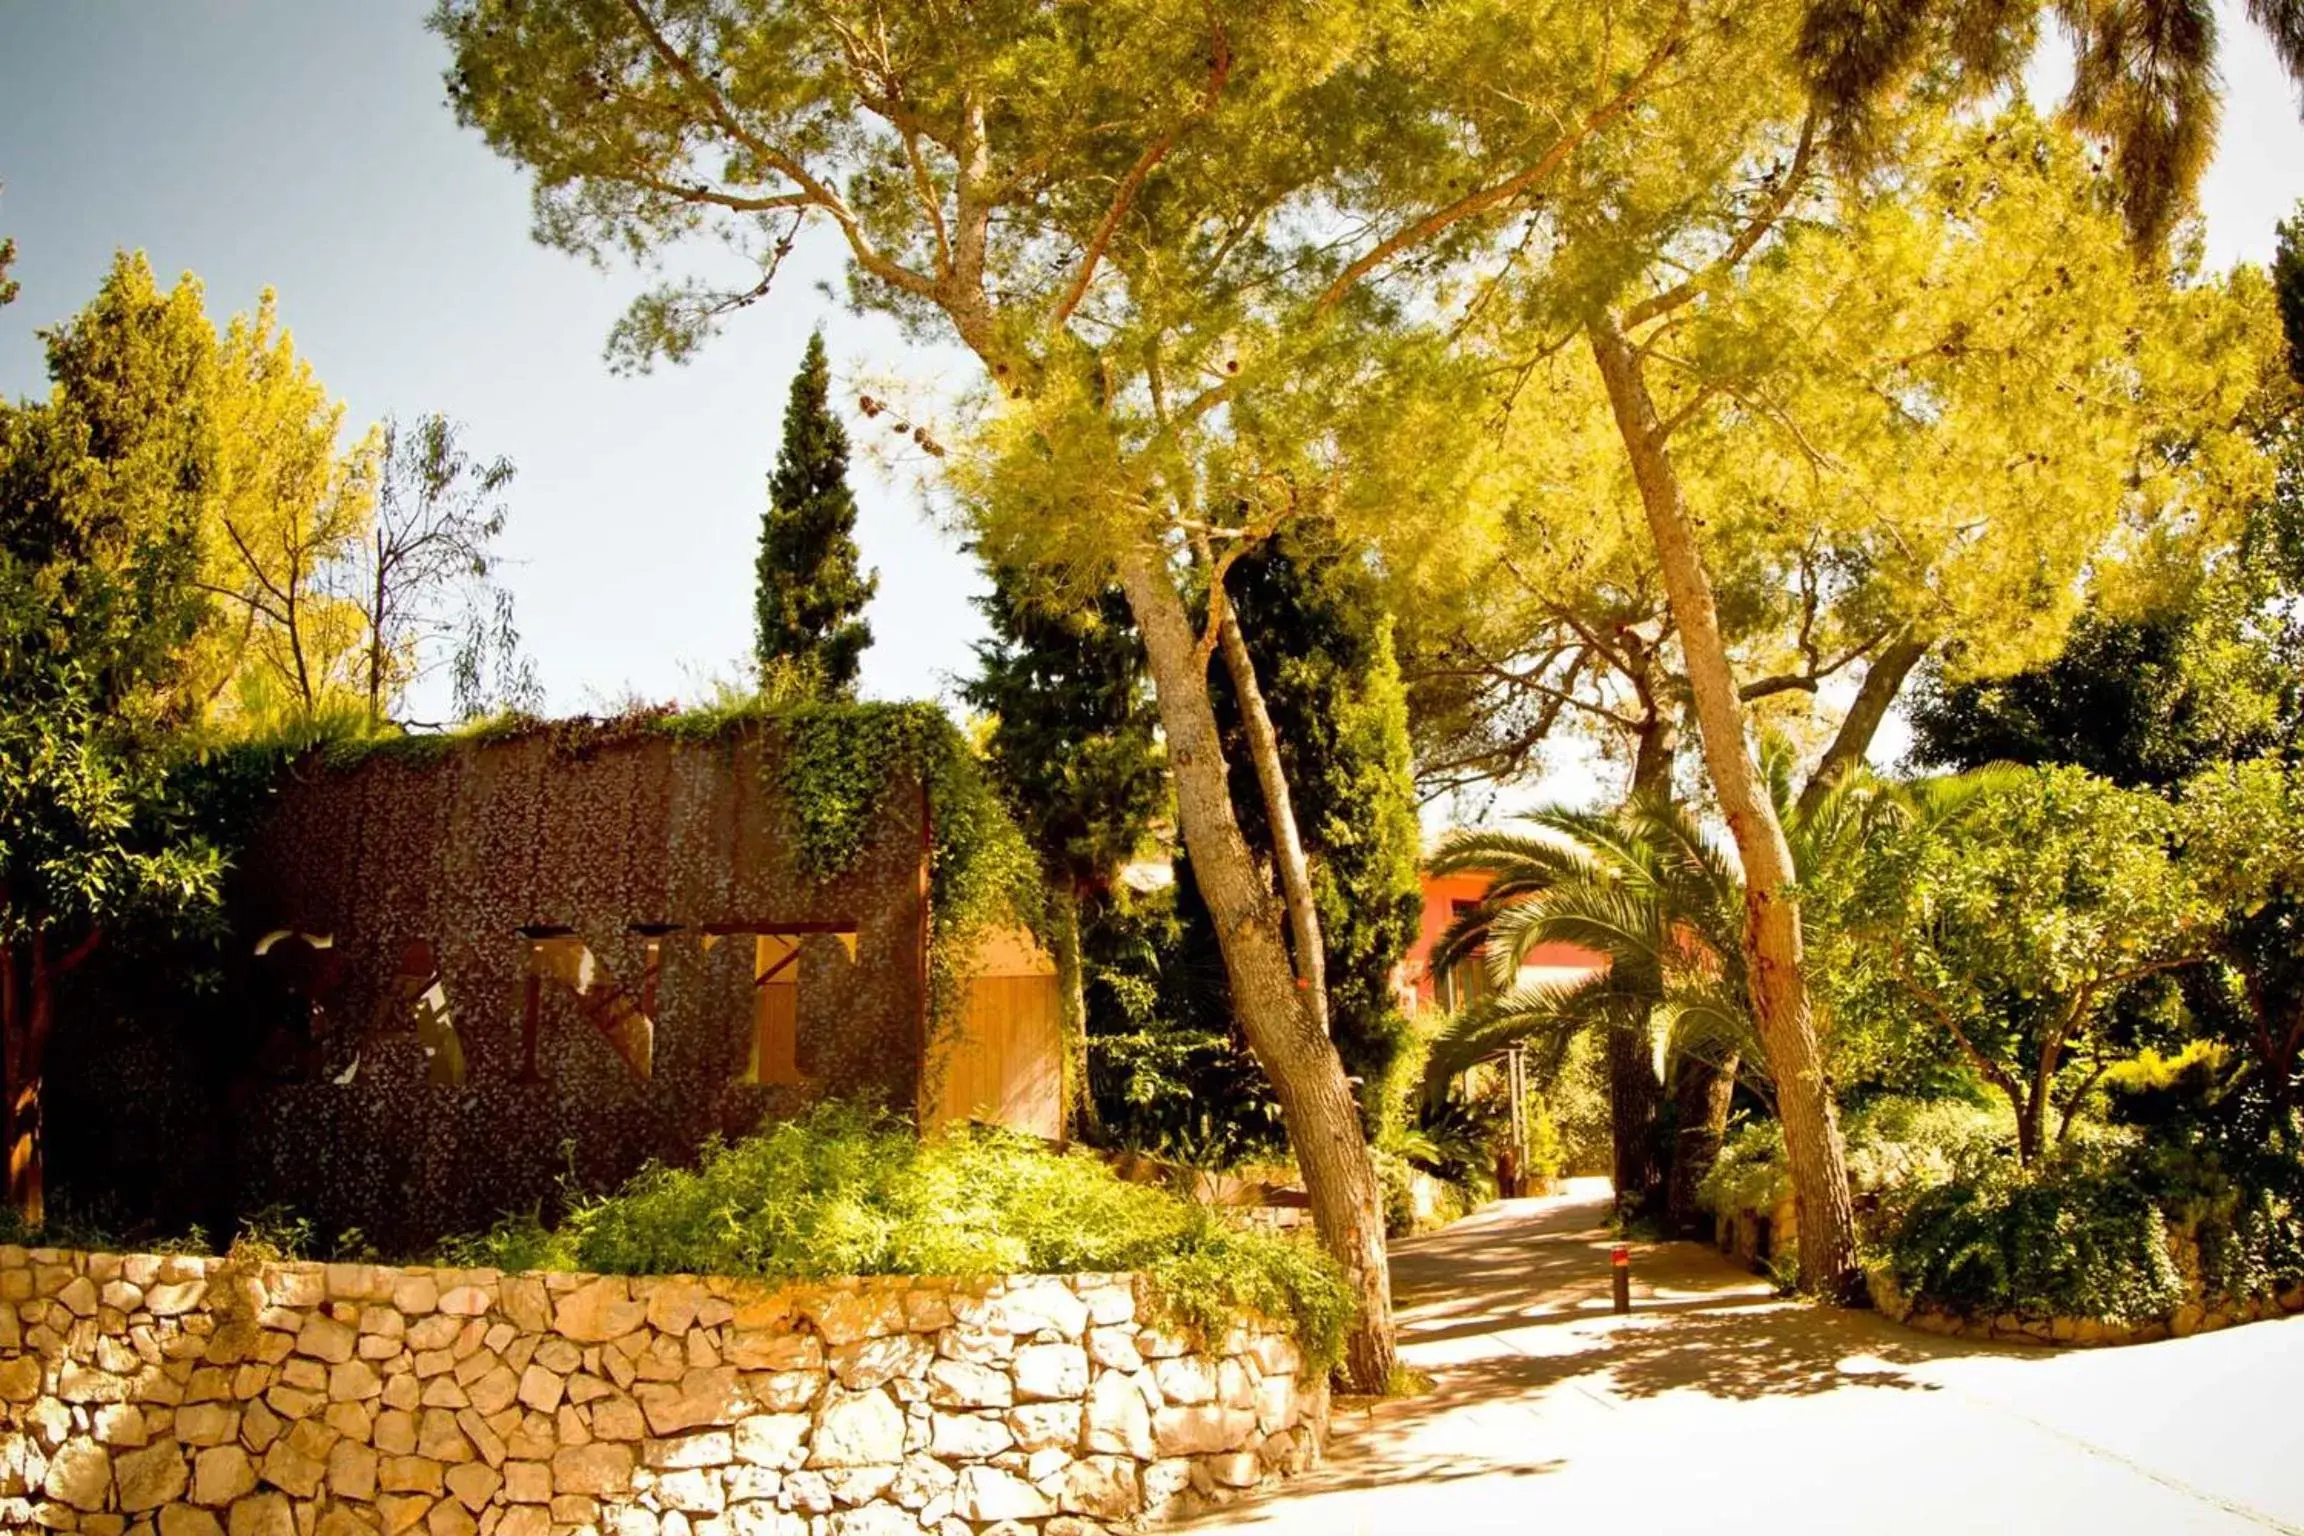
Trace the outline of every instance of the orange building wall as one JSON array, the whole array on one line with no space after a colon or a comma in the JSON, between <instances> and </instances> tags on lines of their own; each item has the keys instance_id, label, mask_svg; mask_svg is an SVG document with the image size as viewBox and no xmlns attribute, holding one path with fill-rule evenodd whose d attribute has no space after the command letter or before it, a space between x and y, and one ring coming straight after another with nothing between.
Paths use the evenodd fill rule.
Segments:
<instances>
[{"instance_id":1,"label":"orange building wall","mask_svg":"<svg viewBox=\"0 0 2304 1536\"><path fill-rule=\"evenodd\" d=\"M1487 891L1491 879L1479 874L1440 876L1422 876L1424 901L1418 937L1398 967L1395 982L1404 1010L1411 1012L1440 1005L1439 981L1428 966L1431 951L1454 918L1457 902L1477 902ZM1538 946L1524 958L1521 969L1522 980L1567 979L1577 974L1605 968L1605 957L1569 943L1549 943Z\"/></svg>"}]
</instances>

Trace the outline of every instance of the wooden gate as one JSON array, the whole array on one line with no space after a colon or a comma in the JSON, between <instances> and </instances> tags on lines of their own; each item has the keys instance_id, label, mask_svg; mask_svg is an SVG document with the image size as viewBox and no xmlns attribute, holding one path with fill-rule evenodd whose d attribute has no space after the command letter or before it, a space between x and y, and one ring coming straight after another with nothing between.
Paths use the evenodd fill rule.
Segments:
<instances>
[{"instance_id":1,"label":"wooden gate","mask_svg":"<svg viewBox=\"0 0 2304 1536\"><path fill-rule=\"evenodd\" d=\"M1054 965L1025 934L998 934L979 947L956 1030L932 1045L921 1105L924 1130L973 1120L1059 1141L1063 1134L1064 1066L1060 997Z\"/></svg>"}]
</instances>

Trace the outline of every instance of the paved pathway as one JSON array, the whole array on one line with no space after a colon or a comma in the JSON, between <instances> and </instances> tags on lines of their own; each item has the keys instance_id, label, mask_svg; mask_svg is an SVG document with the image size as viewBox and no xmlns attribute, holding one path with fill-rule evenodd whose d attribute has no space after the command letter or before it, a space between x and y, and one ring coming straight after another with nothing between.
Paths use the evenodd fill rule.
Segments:
<instances>
[{"instance_id":1,"label":"paved pathway","mask_svg":"<svg viewBox=\"0 0 2304 1536\"><path fill-rule=\"evenodd\" d=\"M1458 1536L1473 1531L1767 1533L1843 1532L2287 1532L2304 1536L2304 1317L2116 1351L2064 1351L1969 1345L1905 1331L1881 1318L1787 1302L1701 1244L1636 1248L1633 1316L1609 1313L1604 1183L1579 1180L1566 1197L1501 1203L1443 1232L1397 1246L1394 1265L1406 1360L1437 1378L1430 1395L1341 1417L1327 1467L1284 1491L1201 1518L1195 1528L1317 1536Z\"/></svg>"}]
</instances>

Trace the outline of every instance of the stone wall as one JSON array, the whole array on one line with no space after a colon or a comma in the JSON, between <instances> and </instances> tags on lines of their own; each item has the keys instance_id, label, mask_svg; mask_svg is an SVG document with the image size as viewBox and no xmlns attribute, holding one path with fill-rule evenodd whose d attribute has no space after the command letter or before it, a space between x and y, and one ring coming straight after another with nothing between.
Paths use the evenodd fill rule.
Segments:
<instances>
[{"instance_id":1,"label":"stone wall","mask_svg":"<svg viewBox=\"0 0 2304 1536\"><path fill-rule=\"evenodd\" d=\"M1316 1460L1327 1416L1326 1388L1282 1329L1244 1326L1213 1345L1162 1328L1130 1275L1039 1276L980 1282L875 1278L780 1287L715 1278L628 1279L0 1248L0 1529L49 1528L105 1536L553 1536L584 1531L633 1536L1093 1536L1229 1498Z\"/></svg>"}]
</instances>

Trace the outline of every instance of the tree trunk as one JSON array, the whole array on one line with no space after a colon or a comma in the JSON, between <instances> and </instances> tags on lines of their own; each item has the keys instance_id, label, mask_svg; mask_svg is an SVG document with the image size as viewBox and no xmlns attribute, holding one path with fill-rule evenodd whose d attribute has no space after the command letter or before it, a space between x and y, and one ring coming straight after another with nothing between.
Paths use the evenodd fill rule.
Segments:
<instances>
[{"instance_id":1,"label":"tree trunk","mask_svg":"<svg viewBox=\"0 0 2304 1536\"><path fill-rule=\"evenodd\" d=\"M1180 826L1196 882L1219 938L1233 1005L1249 1045L1273 1086L1307 1190L1315 1224L1326 1249L1340 1262L1359 1302L1359 1318L1346 1346L1345 1375L1354 1390L1379 1393L1387 1388L1396 1362L1380 1192L1355 1099L1336 1050L1297 989L1276 905L1236 818L1207 684L1207 661L1170 575L1148 548L1135 548L1119 561L1121 583L1147 648L1176 791Z\"/></svg>"},{"instance_id":2,"label":"tree trunk","mask_svg":"<svg viewBox=\"0 0 2304 1536\"><path fill-rule=\"evenodd\" d=\"M385 638L383 631L387 598L387 553L385 535L379 530L374 534L376 566L374 570L369 621L367 695L369 722L373 726L383 721L382 700L384 694Z\"/></svg>"},{"instance_id":3,"label":"tree trunk","mask_svg":"<svg viewBox=\"0 0 2304 1536\"><path fill-rule=\"evenodd\" d=\"M2047 1147L2047 1123L2053 1100L2054 1080L2060 1054L2058 1046L2051 1044L2043 1048L2036 1060L2032 1076L2022 1099L2017 1102L2020 1165L2027 1168L2035 1164Z\"/></svg>"},{"instance_id":4,"label":"tree trunk","mask_svg":"<svg viewBox=\"0 0 2304 1536\"><path fill-rule=\"evenodd\" d=\"M1801 1287L1837 1298L1853 1297L1858 1282L1853 1209L1834 1103L1805 985L1803 936L1789 846L1745 737L1743 709L1696 534L1638 358L1611 315L1602 314L1588 326L1589 339L1638 485L1681 640L1708 776L1740 857L1746 888L1745 955L1754 1017L1775 1083L1799 1217Z\"/></svg>"},{"instance_id":5,"label":"tree trunk","mask_svg":"<svg viewBox=\"0 0 2304 1536\"><path fill-rule=\"evenodd\" d=\"M1656 697L1646 661L1641 674L1633 679L1644 710L1637 734L1631 786L1633 796L1653 798L1670 798L1673 787L1673 773L1678 746L1678 730L1673 716Z\"/></svg>"},{"instance_id":6,"label":"tree trunk","mask_svg":"<svg viewBox=\"0 0 2304 1536\"><path fill-rule=\"evenodd\" d=\"M1611 1026L1608 1035L1606 1057L1609 1076L1613 1182L1619 1211L1628 1215L1652 1210L1657 1192L1667 1181L1667 1169L1660 1164L1656 1122L1664 1099L1654 1067L1653 1040L1645 1033ZM1642 651L1633 684L1643 704L1643 718L1637 733L1631 792L1636 797L1653 800L1670 798L1677 741L1674 723L1654 698L1652 653Z\"/></svg>"},{"instance_id":7,"label":"tree trunk","mask_svg":"<svg viewBox=\"0 0 2304 1536\"><path fill-rule=\"evenodd\" d=\"M1069 1127L1078 1138L1093 1146L1103 1145L1106 1139L1090 1081L1085 999L1085 982L1080 937L1080 905L1077 894L1068 884L1058 881L1051 893L1051 935L1058 980L1061 1031L1072 1082L1067 1098Z\"/></svg>"},{"instance_id":8,"label":"tree trunk","mask_svg":"<svg viewBox=\"0 0 2304 1536\"><path fill-rule=\"evenodd\" d=\"M1306 858L1276 738L1251 655L1228 595L1221 590L1221 572L1211 560L1208 564L1211 582L1219 584L1209 597L1219 608L1219 642L1240 710L1250 754L1264 801L1292 935L1298 983L1324 1035L1331 1032L1325 977L1324 940Z\"/></svg>"},{"instance_id":9,"label":"tree trunk","mask_svg":"<svg viewBox=\"0 0 2304 1536\"><path fill-rule=\"evenodd\" d=\"M1666 1203L1666 1223L1672 1236L1697 1235L1703 1226L1696 1189L1715 1163L1724 1137L1735 1085L1739 1058L1733 1054L1720 1063L1684 1054L1678 1063L1674 1088L1676 1130Z\"/></svg>"},{"instance_id":10,"label":"tree trunk","mask_svg":"<svg viewBox=\"0 0 2304 1536\"><path fill-rule=\"evenodd\" d=\"M1846 715L1799 797L1797 805L1801 816L1809 815L1842 777L1864 760L1874 737L1908 676L1927 651L1927 643L1905 632L1889 643L1873 661Z\"/></svg>"},{"instance_id":11,"label":"tree trunk","mask_svg":"<svg viewBox=\"0 0 2304 1536\"><path fill-rule=\"evenodd\" d=\"M1608 1071L1612 1152L1612 1173L1617 1211L1627 1217L1649 1210L1659 1182L1655 1127L1662 1100L1661 1085L1654 1070L1652 1043L1646 1032L1611 1022L1606 1031L1606 1059Z\"/></svg>"},{"instance_id":12,"label":"tree trunk","mask_svg":"<svg viewBox=\"0 0 2304 1536\"><path fill-rule=\"evenodd\" d=\"M42 1124L42 1062L51 992L43 935L34 934L21 955L14 944L0 948L0 1046L4 1046L5 1083L0 1088L0 1145L6 1146L7 1202L29 1228L44 1222L44 1128Z\"/></svg>"},{"instance_id":13,"label":"tree trunk","mask_svg":"<svg viewBox=\"0 0 2304 1536\"><path fill-rule=\"evenodd\" d=\"M2036 1091L2016 1102L2019 1164L2028 1170L2038 1161L2045 1143L2046 1096Z\"/></svg>"}]
</instances>

